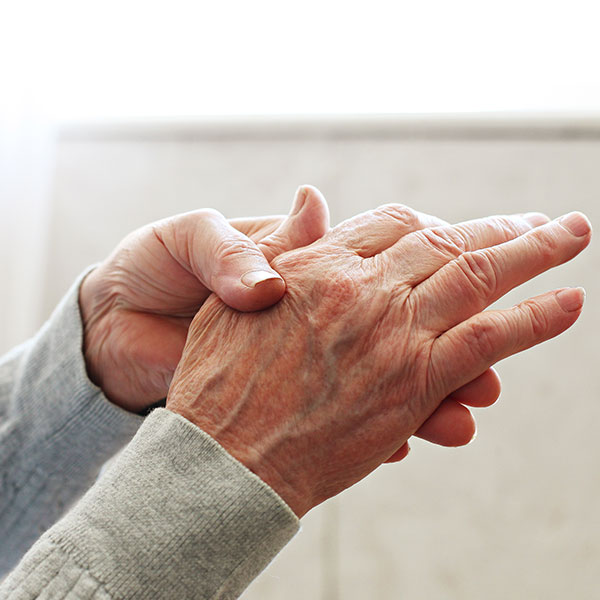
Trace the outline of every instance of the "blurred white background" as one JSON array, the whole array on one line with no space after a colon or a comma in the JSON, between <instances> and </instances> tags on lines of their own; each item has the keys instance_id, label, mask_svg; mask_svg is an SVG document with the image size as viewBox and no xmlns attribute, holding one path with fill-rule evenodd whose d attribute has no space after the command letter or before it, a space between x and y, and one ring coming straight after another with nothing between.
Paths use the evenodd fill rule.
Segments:
<instances>
[{"instance_id":1,"label":"blurred white background","mask_svg":"<svg viewBox=\"0 0 600 600\"><path fill-rule=\"evenodd\" d=\"M271 0L206 2L174 0L168 2L113 0L101 2L23 0L2 3L0 47L12 78L2 95L25 103L53 116L66 118L163 117L215 114L348 113L378 113L522 110L596 110L600 99L600 85L597 74L598 40L598 3L593 1L509 0L499 3L470 0L412 2L372 0L368 3L336 0L306 0L296 3Z\"/></svg>"},{"instance_id":2,"label":"blurred white background","mask_svg":"<svg viewBox=\"0 0 600 600\"><path fill-rule=\"evenodd\" d=\"M212 206L231 216L286 211L296 186L304 182L318 185L330 200L334 222L384 202L399 201L454 221L484 214L543 209L553 217L576 208L599 218L600 156L600 43L596 2L478 1L367 2L181 2L0 1L0 278L0 350L6 350L34 332L83 266L101 259L126 232L150 220L201 206ZM505 389L499 406L478 414L481 434L476 443L455 452L416 443L407 463L383 468L358 486L308 515L302 532L246 594L247 598L572 598L597 598L597 567L600 551L597 419L596 342L599 316L595 304L599 256L594 244L580 259L511 295L507 302L560 285L585 285L589 296L582 322L562 338L499 366Z\"/></svg>"}]
</instances>

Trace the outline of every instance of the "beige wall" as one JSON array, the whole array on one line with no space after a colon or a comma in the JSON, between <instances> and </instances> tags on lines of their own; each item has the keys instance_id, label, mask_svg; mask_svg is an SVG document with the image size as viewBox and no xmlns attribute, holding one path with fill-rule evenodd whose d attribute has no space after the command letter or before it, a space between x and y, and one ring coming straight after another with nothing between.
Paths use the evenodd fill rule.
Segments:
<instances>
[{"instance_id":1,"label":"beige wall","mask_svg":"<svg viewBox=\"0 0 600 600\"><path fill-rule=\"evenodd\" d=\"M410 457L401 464L383 466L365 481L307 515L301 532L244 595L249 600L312 598L417 598L422 599L596 598L600 552L599 479L600 441L596 428L600 418L597 339L600 315L597 304L599 252L595 243L576 260L511 293L503 304L562 285L584 285L588 291L587 307L577 326L560 338L499 365L505 388L498 406L478 413L479 437L465 449L447 450L415 441ZM600 224L600 127L594 121L413 121L373 120L339 122L202 124L74 129L66 130L59 145L43 296L46 315L82 267L103 257L129 230L159 217L210 205L231 217L287 211L296 187L303 182L318 185L329 201L334 222L385 202L402 202L452 221L494 213L542 210L553 216L578 208Z\"/></svg>"}]
</instances>

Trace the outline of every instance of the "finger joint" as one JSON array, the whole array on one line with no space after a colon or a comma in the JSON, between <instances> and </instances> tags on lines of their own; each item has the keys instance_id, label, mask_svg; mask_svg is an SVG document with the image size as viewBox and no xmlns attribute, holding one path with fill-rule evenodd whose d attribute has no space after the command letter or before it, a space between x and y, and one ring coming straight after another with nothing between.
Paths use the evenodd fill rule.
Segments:
<instances>
[{"instance_id":1,"label":"finger joint","mask_svg":"<svg viewBox=\"0 0 600 600\"><path fill-rule=\"evenodd\" d=\"M467 281L476 294L483 299L487 299L491 297L496 293L498 286L497 270L493 259L488 251L483 250L462 253L455 261L456 267Z\"/></svg>"}]
</instances>

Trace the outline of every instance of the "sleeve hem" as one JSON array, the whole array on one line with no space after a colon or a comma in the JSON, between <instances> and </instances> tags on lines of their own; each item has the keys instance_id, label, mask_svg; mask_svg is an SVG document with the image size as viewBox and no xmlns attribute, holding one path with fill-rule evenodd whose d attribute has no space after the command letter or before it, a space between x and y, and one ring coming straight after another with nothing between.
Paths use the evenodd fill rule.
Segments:
<instances>
[{"instance_id":1,"label":"sleeve hem","mask_svg":"<svg viewBox=\"0 0 600 600\"><path fill-rule=\"evenodd\" d=\"M269 486L230 455L214 440L187 420L165 409L156 409L147 419L129 446L67 517L48 532L47 536L94 576L115 597L139 598L164 594L183 599L201 597L216 598L237 596L272 559L298 530L299 520L290 508Z\"/></svg>"}]
</instances>

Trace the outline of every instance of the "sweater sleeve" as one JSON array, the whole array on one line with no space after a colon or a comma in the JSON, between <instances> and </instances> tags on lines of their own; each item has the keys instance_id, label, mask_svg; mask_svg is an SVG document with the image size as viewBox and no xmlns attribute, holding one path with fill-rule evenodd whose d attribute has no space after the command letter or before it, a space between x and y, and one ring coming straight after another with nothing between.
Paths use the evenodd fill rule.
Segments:
<instances>
[{"instance_id":1,"label":"sweater sleeve","mask_svg":"<svg viewBox=\"0 0 600 600\"><path fill-rule=\"evenodd\" d=\"M98 388L87 379L82 349L82 327L78 301L79 288L85 272L73 286L51 317L35 337L0 359L0 576L10 570L39 536L62 516L69 506L92 485L103 463L131 440L143 419L110 403Z\"/></svg>"},{"instance_id":2,"label":"sweater sleeve","mask_svg":"<svg viewBox=\"0 0 600 600\"><path fill-rule=\"evenodd\" d=\"M0 599L46 598L95 599L137 598L220 599L236 598L297 531L299 524L297 517L273 490L225 451L219 444L186 419L165 409L157 409L151 413L127 448L69 513L41 537L0 588Z\"/></svg>"}]
</instances>

